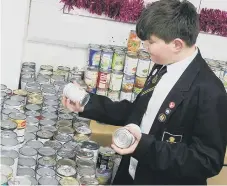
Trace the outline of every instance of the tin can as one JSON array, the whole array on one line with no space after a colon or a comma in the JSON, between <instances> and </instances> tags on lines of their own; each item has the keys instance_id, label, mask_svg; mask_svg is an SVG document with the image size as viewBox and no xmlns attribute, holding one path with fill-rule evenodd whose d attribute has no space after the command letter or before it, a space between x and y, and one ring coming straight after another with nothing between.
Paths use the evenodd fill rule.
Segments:
<instances>
[{"instance_id":1,"label":"tin can","mask_svg":"<svg viewBox=\"0 0 227 186\"><path fill-rule=\"evenodd\" d=\"M70 150L75 151L78 145L78 142L74 141L70 141L66 143L63 145L63 148Z\"/></svg>"},{"instance_id":2,"label":"tin can","mask_svg":"<svg viewBox=\"0 0 227 186\"><path fill-rule=\"evenodd\" d=\"M135 75L137 68L138 60L137 53L127 52L127 55L125 61L124 73L128 75Z\"/></svg>"},{"instance_id":3,"label":"tin can","mask_svg":"<svg viewBox=\"0 0 227 186\"><path fill-rule=\"evenodd\" d=\"M72 177L65 177L63 178L59 181L59 182L61 186L66 186L70 185L79 186L80 185L77 179L76 179Z\"/></svg>"},{"instance_id":4,"label":"tin can","mask_svg":"<svg viewBox=\"0 0 227 186\"><path fill-rule=\"evenodd\" d=\"M3 130L3 132L2 130L0 134L1 138L7 138L16 139L17 138L17 134L15 132L8 130Z\"/></svg>"},{"instance_id":5,"label":"tin can","mask_svg":"<svg viewBox=\"0 0 227 186\"><path fill-rule=\"evenodd\" d=\"M76 150L76 158L77 162L79 159L84 160L92 160L94 157L94 152L91 150L83 148L77 147Z\"/></svg>"},{"instance_id":6,"label":"tin can","mask_svg":"<svg viewBox=\"0 0 227 186\"><path fill-rule=\"evenodd\" d=\"M13 131L17 128L17 124L14 122L10 120L3 120L5 121L1 121L0 126L1 124L1 130L9 130Z\"/></svg>"},{"instance_id":7,"label":"tin can","mask_svg":"<svg viewBox=\"0 0 227 186\"><path fill-rule=\"evenodd\" d=\"M44 157L46 156L39 158L37 164L38 162L38 168L40 168L45 167L50 168L54 170L57 162L56 161L53 157Z\"/></svg>"},{"instance_id":8,"label":"tin can","mask_svg":"<svg viewBox=\"0 0 227 186\"><path fill-rule=\"evenodd\" d=\"M18 168L17 172L17 176L24 176L22 177L27 176L34 177L35 176L35 172L34 169L30 168Z\"/></svg>"},{"instance_id":9,"label":"tin can","mask_svg":"<svg viewBox=\"0 0 227 186\"><path fill-rule=\"evenodd\" d=\"M45 70L54 72L53 71L53 66L49 65L41 65L40 68L40 70Z\"/></svg>"},{"instance_id":10,"label":"tin can","mask_svg":"<svg viewBox=\"0 0 227 186\"><path fill-rule=\"evenodd\" d=\"M31 82L35 82L34 79L30 78L21 78L21 89L24 90L25 90L26 86L26 84Z\"/></svg>"},{"instance_id":11,"label":"tin can","mask_svg":"<svg viewBox=\"0 0 227 186\"><path fill-rule=\"evenodd\" d=\"M25 90L19 89L17 89L12 92L14 93L12 94L21 96L26 97L27 95L27 91Z\"/></svg>"},{"instance_id":12,"label":"tin can","mask_svg":"<svg viewBox=\"0 0 227 186\"><path fill-rule=\"evenodd\" d=\"M113 172L112 174L111 183L113 183L113 181L118 170L122 157L123 156L117 155L115 155L114 158L114 165L112 173Z\"/></svg>"},{"instance_id":13,"label":"tin can","mask_svg":"<svg viewBox=\"0 0 227 186\"><path fill-rule=\"evenodd\" d=\"M36 171L36 179L38 180L42 177L55 177L55 171L53 169L46 167L41 167L40 169L39 167Z\"/></svg>"},{"instance_id":14,"label":"tin can","mask_svg":"<svg viewBox=\"0 0 227 186\"><path fill-rule=\"evenodd\" d=\"M21 72L21 78L30 78L35 79L35 72Z\"/></svg>"},{"instance_id":15,"label":"tin can","mask_svg":"<svg viewBox=\"0 0 227 186\"><path fill-rule=\"evenodd\" d=\"M122 71L124 67L125 57L126 55L124 50L122 49L116 49L113 56L112 69L118 71Z\"/></svg>"},{"instance_id":16,"label":"tin can","mask_svg":"<svg viewBox=\"0 0 227 186\"><path fill-rule=\"evenodd\" d=\"M35 69L31 68L27 66L23 67L22 67L21 71L24 72L35 72Z\"/></svg>"},{"instance_id":17,"label":"tin can","mask_svg":"<svg viewBox=\"0 0 227 186\"><path fill-rule=\"evenodd\" d=\"M63 87L67 84L66 83L65 81L56 81L55 80L54 85L56 92L57 92Z\"/></svg>"},{"instance_id":18,"label":"tin can","mask_svg":"<svg viewBox=\"0 0 227 186\"><path fill-rule=\"evenodd\" d=\"M98 68L94 67L88 67L86 71L85 72L85 82L87 86L91 88L95 88L97 84L98 72Z\"/></svg>"},{"instance_id":19,"label":"tin can","mask_svg":"<svg viewBox=\"0 0 227 186\"><path fill-rule=\"evenodd\" d=\"M74 132L73 128L69 127L59 127L58 130L58 132L63 134L70 135L72 138L74 136Z\"/></svg>"},{"instance_id":20,"label":"tin can","mask_svg":"<svg viewBox=\"0 0 227 186\"><path fill-rule=\"evenodd\" d=\"M9 100L5 100L4 104L4 108L9 109L16 109L20 111L21 112L23 112L23 104L21 102L13 100L7 99Z\"/></svg>"},{"instance_id":21,"label":"tin can","mask_svg":"<svg viewBox=\"0 0 227 186\"><path fill-rule=\"evenodd\" d=\"M39 121L40 117L40 113L36 111L26 111L25 114L27 117L34 117L38 119Z\"/></svg>"},{"instance_id":22,"label":"tin can","mask_svg":"<svg viewBox=\"0 0 227 186\"><path fill-rule=\"evenodd\" d=\"M50 80L52 84L56 81L65 81L65 77L60 75L52 75Z\"/></svg>"},{"instance_id":23,"label":"tin can","mask_svg":"<svg viewBox=\"0 0 227 186\"><path fill-rule=\"evenodd\" d=\"M91 167L81 167L77 169L77 178L78 180L82 178L83 177L90 177L95 178L95 171L96 173L95 168Z\"/></svg>"},{"instance_id":24,"label":"tin can","mask_svg":"<svg viewBox=\"0 0 227 186\"><path fill-rule=\"evenodd\" d=\"M134 86L135 76L134 75L130 75L124 74L123 80L122 83L122 91L128 92L132 92Z\"/></svg>"},{"instance_id":25,"label":"tin can","mask_svg":"<svg viewBox=\"0 0 227 186\"><path fill-rule=\"evenodd\" d=\"M32 133L37 134L35 133L39 130L37 126L31 125L27 125L25 131L25 133Z\"/></svg>"},{"instance_id":26,"label":"tin can","mask_svg":"<svg viewBox=\"0 0 227 186\"><path fill-rule=\"evenodd\" d=\"M132 92L128 92L122 91L120 93L120 101L125 100L131 101L132 96Z\"/></svg>"},{"instance_id":27,"label":"tin can","mask_svg":"<svg viewBox=\"0 0 227 186\"><path fill-rule=\"evenodd\" d=\"M31 89L40 89L40 84L36 82L30 82L26 84L26 90Z\"/></svg>"},{"instance_id":28,"label":"tin can","mask_svg":"<svg viewBox=\"0 0 227 186\"><path fill-rule=\"evenodd\" d=\"M65 165L70 166L74 168L76 168L76 162L71 159L63 158L64 159L59 159L57 162L57 167L60 167Z\"/></svg>"},{"instance_id":29,"label":"tin can","mask_svg":"<svg viewBox=\"0 0 227 186\"><path fill-rule=\"evenodd\" d=\"M32 104L28 104L25 106L25 110L28 111L35 111L40 112L41 110L41 106L40 105Z\"/></svg>"},{"instance_id":30,"label":"tin can","mask_svg":"<svg viewBox=\"0 0 227 186\"><path fill-rule=\"evenodd\" d=\"M67 142L71 141L72 139L72 137L68 135L59 133L56 132L54 136L54 139L60 142L62 145L66 143Z\"/></svg>"},{"instance_id":31,"label":"tin can","mask_svg":"<svg viewBox=\"0 0 227 186\"><path fill-rule=\"evenodd\" d=\"M27 177L21 176L16 176L16 177L8 181L8 185L11 186L20 186L18 185L22 186L26 185L27 186L31 186L31 182Z\"/></svg>"},{"instance_id":32,"label":"tin can","mask_svg":"<svg viewBox=\"0 0 227 186\"><path fill-rule=\"evenodd\" d=\"M45 142L50 140L51 138L52 140L53 134L53 133L49 131L45 131L41 130L37 132L37 139L43 143L44 145Z\"/></svg>"},{"instance_id":33,"label":"tin can","mask_svg":"<svg viewBox=\"0 0 227 186\"><path fill-rule=\"evenodd\" d=\"M48 96L52 96L56 95L56 90L54 89L43 89L42 91L42 95L45 96L50 95Z\"/></svg>"},{"instance_id":34,"label":"tin can","mask_svg":"<svg viewBox=\"0 0 227 186\"><path fill-rule=\"evenodd\" d=\"M48 157L51 157L56 158L56 152L53 148L49 147L40 147L42 148L38 149L38 159L42 157L46 157L44 156Z\"/></svg>"},{"instance_id":35,"label":"tin can","mask_svg":"<svg viewBox=\"0 0 227 186\"><path fill-rule=\"evenodd\" d=\"M109 88L110 78L110 72L112 71L108 70L104 71L105 70L100 70L98 74L97 85L98 88L105 89Z\"/></svg>"},{"instance_id":36,"label":"tin can","mask_svg":"<svg viewBox=\"0 0 227 186\"><path fill-rule=\"evenodd\" d=\"M67 120L71 122L72 124L73 116L74 115L67 113L69 114L64 113L66 114L59 114L58 116L59 120Z\"/></svg>"},{"instance_id":37,"label":"tin can","mask_svg":"<svg viewBox=\"0 0 227 186\"><path fill-rule=\"evenodd\" d=\"M79 181L81 186L84 185L82 186L91 185L99 185L99 183L97 179L96 178L88 177L82 177Z\"/></svg>"},{"instance_id":38,"label":"tin can","mask_svg":"<svg viewBox=\"0 0 227 186\"><path fill-rule=\"evenodd\" d=\"M32 177L27 177L27 179L31 182L31 186L37 186L38 184L38 180L37 182L36 178Z\"/></svg>"},{"instance_id":39,"label":"tin can","mask_svg":"<svg viewBox=\"0 0 227 186\"><path fill-rule=\"evenodd\" d=\"M58 101L58 97L55 95L44 95L43 98L44 96L44 100L53 101Z\"/></svg>"},{"instance_id":40,"label":"tin can","mask_svg":"<svg viewBox=\"0 0 227 186\"><path fill-rule=\"evenodd\" d=\"M0 174L0 181L2 186L7 186L8 184L8 178L4 175Z\"/></svg>"},{"instance_id":41,"label":"tin can","mask_svg":"<svg viewBox=\"0 0 227 186\"><path fill-rule=\"evenodd\" d=\"M57 167L56 172L57 173L56 176L57 180L59 180L59 181L64 177L75 177L76 175L76 169L74 167L66 165L61 166Z\"/></svg>"},{"instance_id":42,"label":"tin can","mask_svg":"<svg viewBox=\"0 0 227 186\"><path fill-rule=\"evenodd\" d=\"M36 94L41 95L42 91L41 93L40 87L31 87L33 88L28 88L26 89L28 93L29 98L31 95L32 94Z\"/></svg>"},{"instance_id":43,"label":"tin can","mask_svg":"<svg viewBox=\"0 0 227 186\"><path fill-rule=\"evenodd\" d=\"M25 103L25 97L17 95L13 95L9 98L12 100L20 102L23 104L24 107Z\"/></svg>"},{"instance_id":44,"label":"tin can","mask_svg":"<svg viewBox=\"0 0 227 186\"><path fill-rule=\"evenodd\" d=\"M97 95L107 96L108 90L109 89L102 89L98 88L96 92Z\"/></svg>"},{"instance_id":45,"label":"tin can","mask_svg":"<svg viewBox=\"0 0 227 186\"><path fill-rule=\"evenodd\" d=\"M90 66L99 67L100 62L101 58L101 49L99 45L89 45L89 56L88 65Z\"/></svg>"},{"instance_id":46,"label":"tin can","mask_svg":"<svg viewBox=\"0 0 227 186\"><path fill-rule=\"evenodd\" d=\"M13 138L1 138L1 146L2 150L13 150L18 151L19 147L19 143L17 139Z\"/></svg>"},{"instance_id":47,"label":"tin can","mask_svg":"<svg viewBox=\"0 0 227 186\"><path fill-rule=\"evenodd\" d=\"M97 179L100 185L106 185L110 184L111 180L112 172L112 170L106 169L108 170L98 169L97 168L96 175Z\"/></svg>"},{"instance_id":48,"label":"tin can","mask_svg":"<svg viewBox=\"0 0 227 186\"><path fill-rule=\"evenodd\" d=\"M46 89L55 89L54 85L52 84L41 84L41 90Z\"/></svg>"},{"instance_id":49,"label":"tin can","mask_svg":"<svg viewBox=\"0 0 227 186\"><path fill-rule=\"evenodd\" d=\"M85 106L88 102L90 98L90 96L85 90L80 88L76 86L72 83L70 83L66 85L63 92L64 96L65 96L71 100L71 101L75 102L79 102L81 106Z\"/></svg>"},{"instance_id":50,"label":"tin can","mask_svg":"<svg viewBox=\"0 0 227 186\"><path fill-rule=\"evenodd\" d=\"M36 164L36 160L32 158L24 158L20 157L18 161L18 168L33 168L31 169L35 170Z\"/></svg>"},{"instance_id":51,"label":"tin can","mask_svg":"<svg viewBox=\"0 0 227 186\"><path fill-rule=\"evenodd\" d=\"M5 91L3 90L7 89L7 86L3 84L0 84L1 86L1 91Z\"/></svg>"},{"instance_id":52,"label":"tin can","mask_svg":"<svg viewBox=\"0 0 227 186\"><path fill-rule=\"evenodd\" d=\"M50 141L46 141L44 144L44 146L50 147L57 151L62 148L62 144L59 142L55 140L48 140Z\"/></svg>"},{"instance_id":53,"label":"tin can","mask_svg":"<svg viewBox=\"0 0 227 186\"><path fill-rule=\"evenodd\" d=\"M0 164L0 174L6 176L9 181L11 179L13 175L13 171L11 167L9 166Z\"/></svg>"},{"instance_id":54,"label":"tin can","mask_svg":"<svg viewBox=\"0 0 227 186\"><path fill-rule=\"evenodd\" d=\"M26 118L26 122L27 126L34 126L38 127L39 125L39 121L36 117L32 116L29 116Z\"/></svg>"},{"instance_id":55,"label":"tin can","mask_svg":"<svg viewBox=\"0 0 227 186\"><path fill-rule=\"evenodd\" d=\"M59 183L57 179L53 177L42 177L38 180L38 184L41 185L59 185Z\"/></svg>"},{"instance_id":56,"label":"tin can","mask_svg":"<svg viewBox=\"0 0 227 186\"><path fill-rule=\"evenodd\" d=\"M0 157L0 161L2 165L6 165L12 168L13 170L14 160L14 159L10 157L6 157L2 156Z\"/></svg>"},{"instance_id":57,"label":"tin can","mask_svg":"<svg viewBox=\"0 0 227 186\"><path fill-rule=\"evenodd\" d=\"M77 115L76 114L75 119L73 123L82 123L79 125L83 125L86 124L84 125L90 126L90 122L91 120L87 118L81 117L80 117Z\"/></svg>"},{"instance_id":58,"label":"tin can","mask_svg":"<svg viewBox=\"0 0 227 186\"><path fill-rule=\"evenodd\" d=\"M38 74L36 81L41 85L45 85L50 83L50 76L52 73L48 71L47 71L49 75L46 75Z\"/></svg>"},{"instance_id":59,"label":"tin can","mask_svg":"<svg viewBox=\"0 0 227 186\"><path fill-rule=\"evenodd\" d=\"M68 120L61 120L57 121L57 125L56 123L57 128L62 127L72 127L72 122L71 122Z\"/></svg>"},{"instance_id":60,"label":"tin can","mask_svg":"<svg viewBox=\"0 0 227 186\"><path fill-rule=\"evenodd\" d=\"M53 113L52 113L44 112L46 113L42 113L42 118L48 120L52 120L56 122L58 118L57 114Z\"/></svg>"},{"instance_id":61,"label":"tin can","mask_svg":"<svg viewBox=\"0 0 227 186\"><path fill-rule=\"evenodd\" d=\"M136 52L138 51L140 47L141 41L137 35L135 30L131 30L129 36L128 40L127 47L129 51Z\"/></svg>"},{"instance_id":62,"label":"tin can","mask_svg":"<svg viewBox=\"0 0 227 186\"><path fill-rule=\"evenodd\" d=\"M36 104L41 105L43 102L43 96L41 94L37 93L32 93L28 95L27 102L29 104Z\"/></svg>"},{"instance_id":63,"label":"tin can","mask_svg":"<svg viewBox=\"0 0 227 186\"><path fill-rule=\"evenodd\" d=\"M139 52L139 57L138 64L137 68L136 75L140 77L147 77L148 75L150 64L150 57L149 53L145 52L147 51L141 50Z\"/></svg>"},{"instance_id":64,"label":"tin can","mask_svg":"<svg viewBox=\"0 0 227 186\"><path fill-rule=\"evenodd\" d=\"M143 88L145 84L147 78L145 77L140 77L136 76L135 85L136 88Z\"/></svg>"},{"instance_id":65,"label":"tin can","mask_svg":"<svg viewBox=\"0 0 227 186\"><path fill-rule=\"evenodd\" d=\"M26 146L32 147L33 148L37 150L43 147L44 146L42 142L37 140L33 140L26 142Z\"/></svg>"},{"instance_id":66,"label":"tin can","mask_svg":"<svg viewBox=\"0 0 227 186\"><path fill-rule=\"evenodd\" d=\"M44 112L44 111L48 113L55 112L57 111L59 103L58 101L44 100L42 111ZM46 108L51 108L51 107L55 109L53 111L52 109L50 110Z\"/></svg>"},{"instance_id":67,"label":"tin can","mask_svg":"<svg viewBox=\"0 0 227 186\"><path fill-rule=\"evenodd\" d=\"M101 56L100 69L104 70L108 70L111 69L113 56L113 50L109 48L104 48L101 54Z\"/></svg>"},{"instance_id":68,"label":"tin can","mask_svg":"<svg viewBox=\"0 0 227 186\"><path fill-rule=\"evenodd\" d=\"M95 162L96 162L98 157L98 153L100 146L94 141L83 141L81 147L82 148L88 149L92 151L93 151L94 155L93 159L94 161Z\"/></svg>"},{"instance_id":69,"label":"tin can","mask_svg":"<svg viewBox=\"0 0 227 186\"><path fill-rule=\"evenodd\" d=\"M70 159L74 159L75 155L75 154L76 153L71 150L64 148L62 148L58 150L57 153L57 160L65 158Z\"/></svg>"},{"instance_id":70,"label":"tin can","mask_svg":"<svg viewBox=\"0 0 227 186\"><path fill-rule=\"evenodd\" d=\"M108 93L108 97L113 101L119 101L120 91L116 91L109 89Z\"/></svg>"},{"instance_id":71,"label":"tin can","mask_svg":"<svg viewBox=\"0 0 227 186\"><path fill-rule=\"evenodd\" d=\"M111 75L110 85L109 87L110 89L115 91L119 91L121 88L123 77L123 72L119 71L113 71Z\"/></svg>"},{"instance_id":72,"label":"tin can","mask_svg":"<svg viewBox=\"0 0 227 186\"><path fill-rule=\"evenodd\" d=\"M24 139L25 142L32 140L35 140L36 139L36 135L33 133L31 133L25 132Z\"/></svg>"},{"instance_id":73,"label":"tin can","mask_svg":"<svg viewBox=\"0 0 227 186\"><path fill-rule=\"evenodd\" d=\"M116 130L113 135L113 140L114 144L120 148L122 148L122 149L130 147L135 141L135 137L126 129L124 128L120 128Z\"/></svg>"},{"instance_id":74,"label":"tin can","mask_svg":"<svg viewBox=\"0 0 227 186\"><path fill-rule=\"evenodd\" d=\"M91 133L91 129L89 128L85 125L82 125L77 127L76 126L75 131L76 132L75 136L80 135L85 135L89 137L90 137Z\"/></svg>"},{"instance_id":75,"label":"tin can","mask_svg":"<svg viewBox=\"0 0 227 186\"><path fill-rule=\"evenodd\" d=\"M97 168L100 169L106 170L107 169L111 170L113 167L113 157L115 153L115 151L109 147L100 147L98 157L97 164Z\"/></svg>"},{"instance_id":76,"label":"tin can","mask_svg":"<svg viewBox=\"0 0 227 186\"><path fill-rule=\"evenodd\" d=\"M56 122L52 120L48 119L44 119L40 120L40 127L45 126L55 126Z\"/></svg>"},{"instance_id":77,"label":"tin can","mask_svg":"<svg viewBox=\"0 0 227 186\"><path fill-rule=\"evenodd\" d=\"M51 131L51 132L55 133L57 130L58 129L54 126L46 125L48 126L41 126L41 130Z\"/></svg>"},{"instance_id":78,"label":"tin can","mask_svg":"<svg viewBox=\"0 0 227 186\"><path fill-rule=\"evenodd\" d=\"M21 112L17 109L10 109L6 108L8 109L3 109L2 112L2 120L8 120L9 118L9 114L12 113L19 113Z\"/></svg>"},{"instance_id":79,"label":"tin can","mask_svg":"<svg viewBox=\"0 0 227 186\"><path fill-rule=\"evenodd\" d=\"M22 68L27 67L29 67L35 69L36 67L36 63L34 62L23 62L22 64Z\"/></svg>"},{"instance_id":80,"label":"tin can","mask_svg":"<svg viewBox=\"0 0 227 186\"><path fill-rule=\"evenodd\" d=\"M28 158L32 158L36 160L37 156L37 150L31 147L27 146L23 146L23 147L19 149L19 157Z\"/></svg>"}]
</instances>

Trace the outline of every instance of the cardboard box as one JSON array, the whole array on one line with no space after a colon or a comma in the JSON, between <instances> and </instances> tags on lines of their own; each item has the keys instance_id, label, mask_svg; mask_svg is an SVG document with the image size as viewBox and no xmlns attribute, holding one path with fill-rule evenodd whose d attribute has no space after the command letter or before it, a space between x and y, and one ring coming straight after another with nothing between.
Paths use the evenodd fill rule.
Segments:
<instances>
[{"instance_id":1,"label":"cardboard box","mask_svg":"<svg viewBox=\"0 0 227 186\"><path fill-rule=\"evenodd\" d=\"M225 161L224 159L224 163L227 167L227 150L226 148Z\"/></svg>"},{"instance_id":2,"label":"cardboard box","mask_svg":"<svg viewBox=\"0 0 227 186\"><path fill-rule=\"evenodd\" d=\"M224 166L219 174L220 175L218 175L207 180L207 184L210 185L227 185L227 166Z\"/></svg>"},{"instance_id":3,"label":"cardboard box","mask_svg":"<svg viewBox=\"0 0 227 186\"><path fill-rule=\"evenodd\" d=\"M90 126L90 127L92 131L91 140L98 142L101 146L110 146L112 142L112 136L113 132L119 128L120 128L119 126L115 126L106 124L102 124L98 123L95 121L91 121Z\"/></svg>"}]
</instances>

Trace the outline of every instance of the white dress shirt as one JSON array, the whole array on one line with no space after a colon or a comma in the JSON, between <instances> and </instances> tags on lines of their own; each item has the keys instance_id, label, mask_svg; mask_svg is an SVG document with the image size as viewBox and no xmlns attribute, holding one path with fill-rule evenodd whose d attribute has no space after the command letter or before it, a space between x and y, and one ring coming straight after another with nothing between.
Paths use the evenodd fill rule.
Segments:
<instances>
[{"instance_id":1,"label":"white dress shirt","mask_svg":"<svg viewBox=\"0 0 227 186\"><path fill-rule=\"evenodd\" d=\"M149 101L147 109L143 117L142 122L140 127L143 134L148 134L152 126L158 112L162 104L169 93L180 77L186 69L196 56L198 53L198 48L193 54L193 55L192 55L181 61L174 63L170 65L167 65L167 73L164 74L158 83L155 88L152 96ZM129 172L133 179L134 179L136 169L138 162L135 158L131 157L130 161Z\"/></svg>"}]
</instances>

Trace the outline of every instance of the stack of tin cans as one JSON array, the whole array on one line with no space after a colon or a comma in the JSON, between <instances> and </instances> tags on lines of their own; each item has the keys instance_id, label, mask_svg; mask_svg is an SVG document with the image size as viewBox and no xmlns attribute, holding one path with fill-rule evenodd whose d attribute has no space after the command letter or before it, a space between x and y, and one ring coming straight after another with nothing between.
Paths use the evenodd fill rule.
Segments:
<instances>
[{"instance_id":1,"label":"stack of tin cans","mask_svg":"<svg viewBox=\"0 0 227 186\"><path fill-rule=\"evenodd\" d=\"M109 46L89 45L89 54L88 65L87 69L85 73L85 81L88 86L91 93L95 93L99 95L107 96L114 101L125 100L133 101L142 89L149 72L149 69L153 68L153 63L151 63L150 58L148 53L142 50L135 52L127 51L127 48L116 46Z\"/></svg>"}]
</instances>

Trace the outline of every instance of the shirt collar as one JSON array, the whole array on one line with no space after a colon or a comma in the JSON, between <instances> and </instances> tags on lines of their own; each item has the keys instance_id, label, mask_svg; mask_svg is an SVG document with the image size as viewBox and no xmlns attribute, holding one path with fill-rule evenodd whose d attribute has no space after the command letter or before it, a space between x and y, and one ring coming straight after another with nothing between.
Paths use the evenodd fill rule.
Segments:
<instances>
[{"instance_id":1,"label":"shirt collar","mask_svg":"<svg viewBox=\"0 0 227 186\"><path fill-rule=\"evenodd\" d=\"M191 63L198 53L198 49L196 46L196 49L194 53L190 56L178 62L168 65L167 66L167 72L176 72L176 70L183 71L187 68L190 63Z\"/></svg>"}]
</instances>

